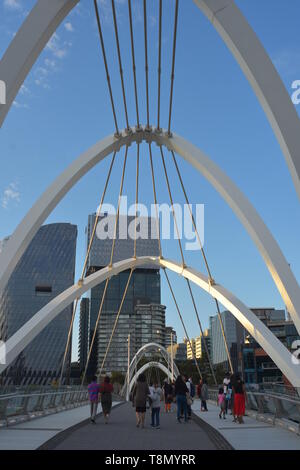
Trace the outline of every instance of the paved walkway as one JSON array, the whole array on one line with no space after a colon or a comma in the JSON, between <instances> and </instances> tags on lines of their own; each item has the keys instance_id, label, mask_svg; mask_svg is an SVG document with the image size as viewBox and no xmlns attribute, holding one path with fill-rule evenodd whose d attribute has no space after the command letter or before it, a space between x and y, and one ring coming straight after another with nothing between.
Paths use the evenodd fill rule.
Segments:
<instances>
[{"instance_id":1,"label":"paved walkway","mask_svg":"<svg viewBox=\"0 0 300 470\"><path fill-rule=\"evenodd\" d=\"M146 420L146 425L144 429L137 428L135 424L135 411L131 404L126 403L116 408L112 411L110 424L105 425L102 417L97 417L97 425L87 424L82 426L70 434L62 434L46 445L46 448L61 450L71 450L75 449L84 450L195 450L216 450L217 446L210 438L204 429L193 421L179 424L176 420L175 407L173 413L167 414L162 410L161 415L161 429L153 429L150 425L150 414L148 410Z\"/></svg>"},{"instance_id":2,"label":"paved walkway","mask_svg":"<svg viewBox=\"0 0 300 470\"><path fill-rule=\"evenodd\" d=\"M0 429L0 450L34 450L40 447L47 441L63 431L64 431L85 421L89 415L90 411L90 406L88 405L53 414L28 421L12 426L6 427ZM101 405L99 405L99 411L101 411ZM118 404L115 402L114 406Z\"/></svg>"},{"instance_id":3,"label":"paved walkway","mask_svg":"<svg viewBox=\"0 0 300 470\"><path fill-rule=\"evenodd\" d=\"M216 429L232 446L235 450L300 450L300 437L293 433L284 429L277 428L269 424L261 422L249 417L244 418L245 424L241 425L233 423L232 416L228 413L226 420L219 420L219 408L212 403L208 403L208 412L200 412L200 400L195 400L193 407L193 412L208 424Z\"/></svg>"}]
</instances>

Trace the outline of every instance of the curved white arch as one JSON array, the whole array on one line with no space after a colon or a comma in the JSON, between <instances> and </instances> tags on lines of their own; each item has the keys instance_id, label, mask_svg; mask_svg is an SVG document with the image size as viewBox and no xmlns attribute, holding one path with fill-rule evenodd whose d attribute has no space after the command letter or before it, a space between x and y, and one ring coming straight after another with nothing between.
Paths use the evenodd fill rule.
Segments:
<instances>
[{"instance_id":1,"label":"curved white arch","mask_svg":"<svg viewBox=\"0 0 300 470\"><path fill-rule=\"evenodd\" d=\"M15 98L28 74L32 68L40 54L57 28L68 14L77 4L81 0L38 0L14 37L0 62L0 79L6 82L6 105L0 105L0 127L1 127Z\"/></svg>"},{"instance_id":2,"label":"curved white arch","mask_svg":"<svg viewBox=\"0 0 300 470\"><path fill-rule=\"evenodd\" d=\"M207 277L192 268L185 267L173 261L147 256L149 257L134 258L116 263L111 267L107 267L87 277L78 285L74 285L62 293L50 302L37 313L6 342L6 365L0 365L1 374L18 355L54 318L77 298L81 297L85 292L113 276L131 268L135 269L150 264L156 265L157 267L166 268L188 279L215 298L227 309L231 312L250 334L261 346L277 365L295 387L300 387L300 368L292 360L293 356L271 331L259 320L255 314L230 292L220 285L211 285ZM1 356L1 348L5 347L0 345L0 358Z\"/></svg>"},{"instance_id":3,"label":"curved white arch","mask_svg":"<svg viewBox=\"0 0 300 470\"><path fill-rule=\"evenodd\" d=\"M194 0L194 2L212 23L237 61L257 96L270 123L283 152L297 192L300 198L300 145L299 141L300 129L300 120L282 81L274 66L260 41L242 13L233 0ZM6 82L7 92L7 103L0 106L0 127L1 127L17 93L40 53L46 45L51 36L67 15L77 4L80 0L38 0L36 4L15 36L0 62L0 78Z\"/></svg>"},{"instance_id":4,"label":"curved white arch","mask_svg":"<svg viewBox=\"0 0 300 470\"><path fill-rule=\"evenodd\" d=\"M261 42L244 16L233 0L192 0L207 17L215 28L226 45L233 55L251 85L270 123L281 148L293 180L296 191L300 199L300 122L297 112L285 87L275 67Z\"/></svg>"},{"instance_id":5,"label":"curved white arch","mask_svg":"<svg viewBox=\"0 0 300 470\"><path fill-rule=\"evenodd\" d=\"M130 382L137 366L142 358L144 357L147 352L154 351L159 352L160 356L164 359L167 364L171 366L172 360L171 356L165 347L156 343L152 342L144 345L138 350L132 359L130 363L129 370L129 382ZM173 369L175 377L177 377L179 373L177 366L173 359ZM121 392L121 395L124 395L127 387L127 381L125 381L124 385ZM126 376L128 378L128 371Z\"/></svg>"},{"instance_id":6,"label":"curved white arch","mask_svg":"<svg viewBox=\"0 0 300 470\"><path fill-rule=\"evenodd\" d=\"M142 346L137 352L131 361L130 366L130 371L134 365L135 367L141 359L147 352L152 350L159 351L160 354L167 363L170 362L171 364L171 357L166 348L163 346L156 343L149 343L147 344ZM176 371L177 375L179 372L176 364L174 360L173 362L174 366L174 372Z\"/></svg>"},{"instance_id":7,"label":"curved white arch","mask_svg":"<svg viewBox=\"0 0 300 470\"><path fill-rule=\"evenodd\" d=\"M107 137L85 152L64 171L44 193L27 214L17 228L0 255L0 293L4 288L17 263L25 251L30 242L39 228L54 208L75 183L108 154L134 142L139 142L143 140L163 145L179 154L197 169L214 187L233 210L248 232L260 252L269 271L300 334L300 288L276 241L253 206L228 176L199 149L179 136L174 134L171 139L165 132L158 134L154 131L148 132L144 129L138 133L134 128L130 134L123 132L119 140L112 136Z\"/></svg>"},{"instance_id":8,"label":"curved white arch","mask_svg":"<svg viewBox=\"0 0 300 470\"><path fill-rule=\"evenodd\" d=\"M173 380L172 375L169 369L167 369L164 365L159 362L153 361L152 361L145 364L139 369L131 380L130 383L129 387L129 391L130 393L132 389L138 378L140 374L144 373L147 369L152 368L158 368L167 375L167 376L171 381Z\"/></svg>"}]
</instances>

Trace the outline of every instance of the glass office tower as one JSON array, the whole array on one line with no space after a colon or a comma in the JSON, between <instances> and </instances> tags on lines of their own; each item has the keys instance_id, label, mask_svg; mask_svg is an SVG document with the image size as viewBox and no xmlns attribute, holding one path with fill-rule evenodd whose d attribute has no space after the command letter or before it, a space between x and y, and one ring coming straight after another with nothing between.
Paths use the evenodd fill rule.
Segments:
<instances>
[{"instance_id":1,"label":"glass office tower","mask_svg":"<svg viewBox=\"0 0 300 470\"><path fill-rule=\"evenodd\" d=\"M77 227L73 225L64 223L60 223L42 226L37 233L17 265L0 299L0 339L6 341L37 312L50 301L74 283ZM29 384L47 384L59 376L70 324L73 305L67 308L42 331L20 354L14 362L2 375L2 382L6 384L24 385ZM70 361L70 353L65 367L67 372Z\"/></svg>"},{"instance_id":2,"label":"glass office tower","mask_svg":"<svg viewBox=\"0 0 300 470\"><path fill-rule=\"evenodd\" d=\"M161 336L157 338L164 347L165 339L165 307L161 306L161 294L160 271L154 266L149 265L134 271L130 283L114 337L104 367L105 372L120 371L125 372L127 368L128 346L127 340L130 332L131 358L143 343L141 339L142 332L139 323L141 312L138 308L139 305L147 306L146 310L153 312L153 326L157 324L155 330L161 330ZM88 369L88 377L100 371L107 346L128 279L129 272L125 271L114 277L109 281L96 338ZM96 236L93 243L88 263L88 274L96 271L109 264L112 244L112 238L100 239ZM145 238L137 240L137 256L159 256L159 247L157 238L151 237L151 230L156 220L144 218L143 222ZM90 337L93 335L105 284L104 283L90 290ZM113 263L133 257L134 242L131 238L121 238L119 233L116 239ZM120 222L123 232L133 223L134 217L130 216L126 217L120 216ZM95 220L95 213L89 216L87 231L87 242L89 243ZM152 334L148 334L146 343L152 338ZM106 216L100 216L100 222ZM154 319L155 314L158 320Z\"/></svg>"}]
</instances>

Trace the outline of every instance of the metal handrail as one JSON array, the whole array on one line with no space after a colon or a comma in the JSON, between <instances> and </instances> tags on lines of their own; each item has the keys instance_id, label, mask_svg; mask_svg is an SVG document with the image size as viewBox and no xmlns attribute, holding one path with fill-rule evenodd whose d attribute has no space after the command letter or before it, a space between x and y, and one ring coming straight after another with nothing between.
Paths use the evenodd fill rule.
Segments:
<instances>
[{"instance_id":1,"label":"metal handrail","mask_svg":"<svg viewBox=\"0 0 300 470\"><path fill-rule=\"evenodd\" d=\"M300 397L296 396L290 397L292 396L284 395L278 393L263 391L251 390L249 388L246 392L247 396L246 407L247 410L256 412L260 415L266 414L268 418L268 421L272 420L273 424L275 425L277 419L286 419L290 423L297 423L296 431L300 434ZM216 401L218 393L217 389L209 388L209 399Z\"/></svg>"},{"instance_id":2,"label":"metal handrail","mask_svg":"<svg viewBox=\"0 0 300 470\"><path fill-rule=\"evenodd\" d=\"M0 396L0 420L6 424L9 424L9 419L15 418L16 416L20 416L24 419L28 419L46 414L55 410L59 411L71 407L85 403L88 401L88 391L80 389L80 387L78 387L65 390L54 390L42 391L44 392L13 394Z\"/></svg>"}]
</instances>

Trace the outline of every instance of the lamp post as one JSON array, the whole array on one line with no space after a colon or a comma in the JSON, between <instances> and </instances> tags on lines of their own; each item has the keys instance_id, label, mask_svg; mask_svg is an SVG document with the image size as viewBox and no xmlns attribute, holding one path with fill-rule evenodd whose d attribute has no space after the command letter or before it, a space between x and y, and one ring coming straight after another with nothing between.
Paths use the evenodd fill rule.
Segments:
<instances>
[{"instance_id":1,"label":"lamp post","mask_svg":"<svg viewBox=\"0 0 300 470\"><path fill-rule=\"evenodd\" d=\"M127 378L127 389L126 399L127 403L129 400L129 396L130 380L130 332L128 335L128 341L127 339L128 345L128 361Z\"/></svg>"},{"instance_id":2,"label":"lamp post","mask_svg":"<svg viewBox=\"0 0 300 470\"><path fill-rule=\"evenodd\" d=\"M172 383L174 380L174 369L173 352L173 332L171 332L171 369Z\"/></svg>"}]
</instances>

